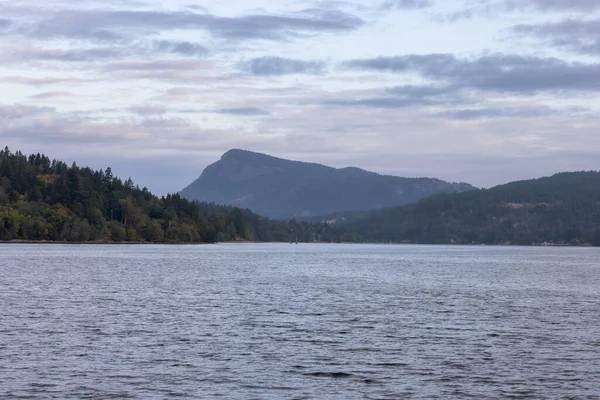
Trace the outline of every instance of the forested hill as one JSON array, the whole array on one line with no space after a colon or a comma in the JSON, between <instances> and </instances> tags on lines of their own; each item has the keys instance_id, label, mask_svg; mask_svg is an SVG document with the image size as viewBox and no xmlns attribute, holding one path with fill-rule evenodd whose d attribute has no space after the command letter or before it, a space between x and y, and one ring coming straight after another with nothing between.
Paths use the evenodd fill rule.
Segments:
<instances>
[{"instance_id":1,"label":"forested hill","mask_svg":"<svg viewBox=\"0 0 600 400\"><path fill-rule=\"evenodd\" d=\"M140 188L129 179L123 181L113 175L110 168L98 171L54 160L39 154L27 156L0 149L0 240L104 242L206 242L243 240L254 241L287 241L291 238L301 241L369 241L373 242L523 244L546 243L579 245L584 244L600 245L600 172L561 173L548 178L510 183L490 189L451 194L439 194L410 205L354 215L352 219L333 224L272 220L239 208L190 201L175 194L159 198L144 188Z\"/></svg>"},{"instance_id":2,"label":"forested hill","mask_svg":"<svg viewBox=\"0 0 600 400\"><path fill-rule=\"evenodd\" d=\"M391 176L386 176L352 167L338 169L318 164L287 160L263 154L242 150L234 149L225 153L220 160L207 167L197 180L181 191L182 196L202 201L210 201L220 204L227 204L249 209L262 215L274 218L288 218L324 215L342 211L361 210L368 210L411 203L433 194L444 192L461 192L475 189L471 185L463 183L452 183L430 178L406 178Z\"/></svg>"},{"instance_id":3,"label":"forested hill","mask_svg":"<svg viewBox=\"0 0 600 400\"><path fill-rule=\"evenodd\" d=\"M316 236L328 241L344 240L336 232L325 224L312 224L293 221L272 221L246 210L205 203L192 202L175 194L159 198L144 188L140 188L129 179L123 181L113 175L110 168L96 171L88 168L53 160L42 154L26 156L20 152L12 153L6 148L0 151L0 240L54 241L149 242L207 242L240 240L261 241L288 241L292 235L300 241L312 241Z\"/></svg>"},{"instance_id":4,"label":"forested hill","mask_svg":"<svg viewBox=\"0 0 600 400\"><path fill-rule=\"evenodd\" d=\"M360 233L361 240L418 243L453 243L514 244L527 245L545 243L579 245L585 244L600 245L600 172L584 172L562 173L549 177L533 180L515 182L490 189L457 194L441 194L422 200L416 204L374 212L342 225L349 232Z\"/></svg>"}]
</instances>

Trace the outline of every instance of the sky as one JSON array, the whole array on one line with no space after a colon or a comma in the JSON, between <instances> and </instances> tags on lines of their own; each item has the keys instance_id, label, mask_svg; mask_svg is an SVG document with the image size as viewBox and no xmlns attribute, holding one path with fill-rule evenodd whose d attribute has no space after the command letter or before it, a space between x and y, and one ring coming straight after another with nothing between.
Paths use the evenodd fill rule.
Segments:
<instances>
[{"instance_id":1,"label":"sky","mask_svg":"<svg viewBox=\"0 0 600 400\"><path fill-rule=\"evenodd\" d=\"M353 166L385 174L413 177L427 176L484 187L566 171L600 169L600 0L385 0L355 1L222 0L218 2L111 0L0 0L0 146L28 153L38 153L97 169L111 166L115 175L132 179L159 195L181 190L227 150L237 148L338 167Z\"/></svg>"}]
</instances>

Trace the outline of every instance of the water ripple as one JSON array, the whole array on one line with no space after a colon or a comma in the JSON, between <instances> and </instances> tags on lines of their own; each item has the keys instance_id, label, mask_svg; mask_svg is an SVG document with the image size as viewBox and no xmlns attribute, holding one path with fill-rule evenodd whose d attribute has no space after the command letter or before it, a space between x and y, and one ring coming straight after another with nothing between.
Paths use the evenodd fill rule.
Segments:
<instances>
[{"instance_id":1,"label":"water ripple","mask_svg":"<svg viewBox=\"0 0 600 400\"><path fill-rule=\"evenodd\" d=\"M300 245L136 246L0 245L0 399L154 399L179 398L276 399L542 399L551 398L600 399L600 300L596 294L600 283L599 249L412 246Z\"/></svg>"}]
</instances>

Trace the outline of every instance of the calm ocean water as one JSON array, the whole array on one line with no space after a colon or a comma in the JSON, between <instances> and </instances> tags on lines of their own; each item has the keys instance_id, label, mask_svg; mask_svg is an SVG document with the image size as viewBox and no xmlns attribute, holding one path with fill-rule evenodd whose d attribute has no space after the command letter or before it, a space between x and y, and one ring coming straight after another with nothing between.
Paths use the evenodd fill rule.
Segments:
<instances>
[{"instance_id":1,"label":"calm ocean water","mask_svg":"<svg viewBox=\"0 0 600 400\"><path fill-rule=\"evenodd\" d=\"M600 249L558 248L266 244L179 246L19 245L0 245L0 399L166 399L170 398L223 399L600 399Z\"/></svg>"}]
</instances>

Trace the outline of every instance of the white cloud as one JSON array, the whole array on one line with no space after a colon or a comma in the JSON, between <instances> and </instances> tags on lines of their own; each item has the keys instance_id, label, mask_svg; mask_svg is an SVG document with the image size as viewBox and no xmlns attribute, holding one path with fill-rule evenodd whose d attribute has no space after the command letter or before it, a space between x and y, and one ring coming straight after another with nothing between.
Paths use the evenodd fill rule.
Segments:
<instances>
[{"instance_id":1,"label":"white cloud","mask_svg":"<svg viewBox=\"0 0 600 400\"><path fill-rule=\"evenodd\" d=\"M486 2L402 0L372 2L369 6L357 0L308 2L261 0L251 3L234 0L201 3L194 7L181 0L139 2L53 1L42 6L39 1L29 0L3 6L0 28L3 61L0 67L0 136L3 145L102 167L110 163L119 167L116 172L139 179L139 184L162 193L180 189L200 174L202 168L230 148L243 148L338 166L355 165L380 172L468 181L482 186L569 169L594 169L600 146L596 129L600 108L596 35L600 9L597 1L528 1L491 0ZM506 32L518 32L521 38L506 36Z\"/></svg>"}]
</instances>

